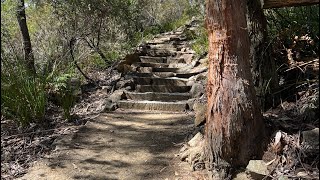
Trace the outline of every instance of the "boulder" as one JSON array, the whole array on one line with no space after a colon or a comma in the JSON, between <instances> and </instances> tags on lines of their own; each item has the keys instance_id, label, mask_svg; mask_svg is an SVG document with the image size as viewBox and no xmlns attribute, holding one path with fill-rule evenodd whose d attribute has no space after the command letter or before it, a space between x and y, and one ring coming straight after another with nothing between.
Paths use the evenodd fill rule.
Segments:
<instances>
[{"instance_id":1,"label":"boulder","mask_svg":"<svg viewBox=\"0 0 320 180\"><path fill-rule=\"evenodd\" d=\"M188 110L194 110L193 107L196 100L196 98L192 98L187 100Z\"/></svg>"},{"instance_id":2,"label":"boulder","mask_svg":"<svg viewBox=\"0 0 320 180\"><path fill-rule=\"evenodd\" d=\"M128 64L124 61L120 61L120 62L117 67L118 72L122 73L126 73L131 72L133 71L133 67L130 67L132 66Z\"/></svg>"},{"instance_id":3,"label":"boulder","mask_svg":"<svg viewBox=\"0 0 320 180\"><path fill-rule=\"evenodd\" d=\"M310 151L318 151L319 149L319 128L314 128L314 129L306 131L303 131L302 134L303 141L302 144Z\"/></svg>"},{"instance_id":4,"label":"boulder","mask_svg":"<svg viewBox=\"0 0 320 180\"><path fill-rule=\"evenodd\" d=\"M125 60L126 64L131 65L137 62L140 62L140 59L139 54L135 53L131 54L129 54L125 56Z\"/></svg>"},{"instance_id":5,"label":"boulder","mask_svg":"<svg viewBox=\"0 0 320 180\"><path fill-rule=\"evenodd\" d=\"M250 160L249 163L246 168L247 172L250 174L253 179L263 179L267 174L268 176L269 172L267 168L267 164L262 160Z\"/></svg>"},{"instance_id":6,"label":"boulder","mask_svg":"<svg viewBox=\"0 0 320 180\"><path fill-rule=\"evenodd\" d=\"M137 72L144 73L150 73L154 70L153 69L152 67L138 67L136 68Z\"/></svg>"},{"instance_id":7,"label":"boulder","mask_svg":"<svg viewBox=\"0 0 320 180\"><path fill-rule=\"evenodd\" d=\"M179 57L182 58L183 58L187 64L190 64L194 58L195 57L194 54L183 54Z\"/></svg>"},{"instance_id":8,"label":"boulder","mask_svg":"<svg viewBox=\"0 0 320 180\"><path fill-rule=\"evenodd\" d=\"M208 58L206 57L199 60L200 65L201 64L208 65Z\"/></svg>"},{"instance_id":9,"label":"boulder","mask_svg":"<svg viewBox=\"0 0 320 180\"><path fill-rule=\"evenodd\" d=\"M126 99L126 96L124 90L115 90L112 95L110 95L108 99L112 101L111 102L115 103L116 102L122 99Z\"/></svg>"},{"instance_id":10,"label":"boulder","mask_svg":"<svg viewBox=\"0 0 320 180\"><path fill-rule=\"evenodd\" d=\"M130 89L134 89L134 80L132 79L124 79L119 81L118 81L116 85L116 89L118 89L127 88L129 85Z\"/></svg>"},{"instance_id":11,"label":"boulder","mask_svg":"<svg viewBox=\"0 0 320 180\"><path fill-rule=\"evenodd\" d=\"M195 114L195 118L194 122L195 126L199 126L204 123L206 122L206 113L207 105L206 103L196 102L195 102L193 106L193 107Z\"/></svg>"},{"instance_id":12,"label":"boulder","mask_svg":"<svg viewBox=\"0 0 320 180\"><path fill-rule=\"evenodd\" d=\"M190 89L190 94L192 98L198 98L202 96L205 92L205 88L203 84L198 83L194 83L192 86L191 91Z\"/></svg>"},{"instance_id":13,"label":"boulder","mask_svg":"<svg viewBox=\"0 0 320 180\"><path fill-rule=\"evenodd\" d=\"M112 102L112 100L108 99L104 102L104 103L103 107L104 105L103 112L107 112L114 111L116 108L116 103Z\"/></svg>"},{"instance_id":14,"label":"boulder","mask_svg":"<svg viewBox=\"0 0 320 180\"><path fill-rule=\"evenodd\" d=\"M188 145L191 147L194 147L198 145L204 138L204 137L199 131L192 139L188 141Z\"/></svg>"}]
</instances>

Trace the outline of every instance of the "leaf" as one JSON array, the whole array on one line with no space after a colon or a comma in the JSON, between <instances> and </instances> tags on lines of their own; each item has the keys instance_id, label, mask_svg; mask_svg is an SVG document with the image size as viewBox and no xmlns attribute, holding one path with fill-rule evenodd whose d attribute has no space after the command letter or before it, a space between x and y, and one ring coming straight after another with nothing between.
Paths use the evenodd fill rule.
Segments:
<instances>
[{"instance_id":1,"label":"leaf","mask_svg":"<svg viewBox=\"0 0 320 180\"><path fill-rule=\"evenodd\" d=\"M275 146L280 142L281 138L281 131L279 131L276 133L274 145Z\"/></svg>"}]
</instances>

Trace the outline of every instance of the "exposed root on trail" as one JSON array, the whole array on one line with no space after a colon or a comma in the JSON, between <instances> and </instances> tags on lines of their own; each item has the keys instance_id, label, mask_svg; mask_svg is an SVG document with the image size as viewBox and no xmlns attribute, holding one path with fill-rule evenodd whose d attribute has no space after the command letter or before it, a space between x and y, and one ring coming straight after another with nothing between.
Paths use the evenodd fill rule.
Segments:
<instances>
[{"instance_id":1,"label":"exposed root on trail","mask_svg":"<svg viewBox=\"0 0 320 180\"><path fill-rule=\"evenodd\" d=\"M188 162L191 166L193 171L196 171L205 169L204 157L204 140L203 133L202 135L199 131L192 139L181 148L179 154L176 156L179 156L182 161L184 161Z\"/></svg>"}]
</instances>

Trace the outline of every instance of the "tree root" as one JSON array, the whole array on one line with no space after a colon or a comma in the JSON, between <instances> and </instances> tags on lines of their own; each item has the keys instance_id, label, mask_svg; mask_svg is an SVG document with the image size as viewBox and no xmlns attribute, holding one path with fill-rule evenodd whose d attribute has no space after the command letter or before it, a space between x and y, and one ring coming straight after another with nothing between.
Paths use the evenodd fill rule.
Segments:
<instances>
[{"instance_id":1,"label":"tree root","mask_svg":"<svg viewBox=\"0 0 320 180\"><path fill-rule=\"evenodd\" d=\"M193 171L196 171L205 169L204 157L204 139L203 135L199 132L186 144L181 148L180 153L176 156L179 156L182 161L184 161L188 162L191 166Z\"/></svg>"}]
</instances>

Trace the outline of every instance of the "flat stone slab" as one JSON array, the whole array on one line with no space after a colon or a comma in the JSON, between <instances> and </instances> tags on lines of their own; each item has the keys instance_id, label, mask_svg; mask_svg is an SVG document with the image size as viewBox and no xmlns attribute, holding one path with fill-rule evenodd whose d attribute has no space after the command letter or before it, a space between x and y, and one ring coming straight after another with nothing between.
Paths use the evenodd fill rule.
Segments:
<instances>
[{"instance_id":1,"label":"flat stone slab","mask_svg":"<svg viewBox=\"0 0 320 180\"><path fill-rule=\"evenodd\" d=\"M167 61L167 57L161 57L145 56L140 56L140 58L141 62L146 63L166 63Z\"/></svg>"},{"instance_id":2,"label":"flat stone slab","mask_svg":"<svg viewBox=\"0 0 320 180\"><path fill-rule=\"evenodd\" d=\"M126 92L126 96L128 99L135 100L141 100L158 101L163 101L172 102L176 101L187 100L190 98L190 94L188 93L168 93L150 92L143 92L145 93L137 92Z\"/></svg>"},{"instance_id":3,"label":"flat stone slab","mask_svg":"<svg viewBox=\"0 0 320 180\"><path fill-rule=\"evenodd\" d=\"M169 64L165 63L157 63L147 62L144 62L140 63L135 63L134 65L142 67L150 67L161 68L165 68L169 66Z\"/></svg>"},{"instance_id":4,"label":"flat stone slab","mask_svg":"<svg viewBox=\"0 0 320 180\"><path fill-rule=\"evenodd\" d=\"M178 86L162 85L137 85L136 87L136 91L141 92L171 92L169 93L176 92L189 92L191 88L191 86Z\"/></svg>"},{"instance_id":5,"label":"flat stone slab","mask_svg":"<svg viewBox=\"0 0 320 180\"><path fill-rule=\"evenodd\" d=\"M125 100L121 100L117 102L119 108L127 109L131 109L150 110L167 111L176 112L180 112L184 111L188 109L188 106L187 101L171 102L152 101L143 101Z\"/></svg>"},{"instance_id":6,"label":"flat stone slab","mask_svg":"<svg viewBox=\"0 0 320 180\"><path fill-rule=\"evenodd\" d=\"M172 57L168 57L167 59L167 63L171 64L174 63L186 63L184 58L178 58Z\"/></svg>"},{"instance_id":7,"label":"flat stone slab","mask_svg":"<svg viewBox=\"0 0 320 180\"><path fill-rule=\"evenodd\" d=\"M188 82L188 79L171 77L169 78L163 78L145 77L134 77L135 83L141 85L160 85L177 86L186 86Z\"/></svg>"},{"instance_id":8,"label":"flat stone slab","mask_svg":"<svg viewBox=\"0 0 320 180\"><path fill-rule=\"evenodd\" d=\"M182 52L177 50L179 49L147 49L146 51L148 55L155 56L172 56L177 55L178 52Z\"/></svg>"},{"instance_id":9,"label":"flat stone slab","mask_svg":"<svg viewBox=\"0 0 320 180\"><path fill-rule=\"evenodd\" d=\"M153 68L153 72L178 72L180 69L181 68Z\"/></svg>"},{"instance_id":10,"label":"flat stone slab","mask_svg":"<svg viewBox=\"0 0 320 180\"><path fill-rule=\"evenodd\" d=\"M188 78L192 76L199 74L197 73L182 73L166 72L155 72L151 73L134 73L134 76L143 77L159 77L163 78L172 77L184 78Z\"/></svg>"}]
</instances>

